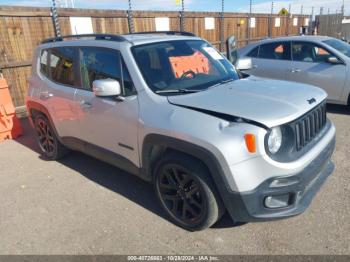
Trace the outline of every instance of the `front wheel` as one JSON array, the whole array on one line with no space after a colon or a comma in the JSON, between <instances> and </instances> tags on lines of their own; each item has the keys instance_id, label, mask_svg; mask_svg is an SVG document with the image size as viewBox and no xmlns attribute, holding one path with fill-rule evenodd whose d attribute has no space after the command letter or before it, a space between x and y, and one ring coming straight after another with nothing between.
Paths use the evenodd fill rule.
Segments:
<instances>
[{"instance_id":1,"label":"front wheel","mask_svg":"<svg viewBox=\"0 0 350 262\"><path fill-rule=\"evenodd\" d=\"M174 223L190 231L197 231L205 229L211 226L221 217L224 212L223 204L212 181L207 168L198 160L189 156L177 153L172 153L165 156L158 164L155 170L154 179L154 183L156 194L162 206Z\"/></svg>"}]
</instances>

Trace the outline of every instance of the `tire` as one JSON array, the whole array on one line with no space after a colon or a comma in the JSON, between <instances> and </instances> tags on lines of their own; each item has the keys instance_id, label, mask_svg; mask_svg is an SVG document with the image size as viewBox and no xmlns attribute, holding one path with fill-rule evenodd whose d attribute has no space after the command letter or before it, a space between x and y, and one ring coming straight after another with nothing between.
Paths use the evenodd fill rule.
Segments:
<instances>
[{"instance_id":1,"label":"tire","mask_svg":"<svg viewBox=\"0 0 350 262\"><path fill-rule=\"evenodd\" d=\"M42 114L37 114L34 119L34 124L36 135L37 141L42 154L47 158L51 160L57 160L65 156L69 151L65 146L61 144L57 138L56 134L51 125L48 119Z\"/></svg>"},{"instance_id":2,"label":"tire","mask_svg":"<svg viewBox=\"0 0 350 262\"><path fill-rule=\"evenodd\" d=\"M154 171L153 180L155 191L161 205L171 220L177 225L189 231L198 231L203 230L211 226L222 217L225 210L220 197L213 183L208 170L201 161L187 155L179 153L169 153L158 162Z\"/></svg>"}]
</instances>

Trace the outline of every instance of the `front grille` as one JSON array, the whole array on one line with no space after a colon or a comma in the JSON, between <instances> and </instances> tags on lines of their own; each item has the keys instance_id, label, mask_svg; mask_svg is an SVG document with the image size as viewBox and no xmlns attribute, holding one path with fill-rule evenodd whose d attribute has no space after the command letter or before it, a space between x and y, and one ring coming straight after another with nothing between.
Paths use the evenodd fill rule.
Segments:
<instances>
[{"instance_id":1,"label":"front grille","mask_svg":"<svg viewBox=\"0 0 350 262\"><path fill-rule=\"evenodd\" d=\"M326 116L326 102L323 102L315 108L299 119L295 124L296 149L299 151L309 143L322 129L326 124L327 121Z\"/></svg>"}]
</instances>

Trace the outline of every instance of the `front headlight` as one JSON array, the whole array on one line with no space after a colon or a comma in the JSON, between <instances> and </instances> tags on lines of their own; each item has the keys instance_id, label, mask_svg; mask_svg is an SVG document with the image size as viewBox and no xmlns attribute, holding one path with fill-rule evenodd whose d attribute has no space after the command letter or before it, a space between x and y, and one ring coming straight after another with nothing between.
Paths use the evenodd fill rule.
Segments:
<instances>
[{"instance_id":1,"label":"front headlight","mask_svg":"<svg viewBox=\"0 0 350 262\"><path fill-rule=\"evenodd\" d=\"M282 144L282 135L281 128L279 127L275 127L271 129L268 139L268 148L269 152L273 154L277 153L280 148Z\"/></svg>"}]
</instances>

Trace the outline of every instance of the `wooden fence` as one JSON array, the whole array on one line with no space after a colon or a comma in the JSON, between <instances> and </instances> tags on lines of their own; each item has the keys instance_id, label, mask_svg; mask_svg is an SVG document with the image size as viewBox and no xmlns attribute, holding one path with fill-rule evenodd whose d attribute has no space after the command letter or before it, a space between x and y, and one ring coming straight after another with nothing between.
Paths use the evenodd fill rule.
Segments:
<instances>
[{"instance_id":1,"label":"wooden fence","mask_svg":"<svg viewBox=\"0 0 350 262\"><path fill-rule=\"evenodd\" d=\"M10 87L10 91L16 107L20 107L24 105L27 84L26 80L30 73L33 50L45 38L53 37L55 33L50 8L16 7L0 6L0 68ZM248 29L249 13L224 13L223 26L223 40L232 35L237 37L240 47L250 41L255 41L269 36L274 37L286 35L298 34L300 26L304 26L304 19L308 16L296 15L292 17L262 14L251 14L255 19L255 27ZM118 34L129 33L127 12L123 10L108 10L74 9L58 9L59 22L62 36L71 34L70 17L91 17L94 33L109 33ZM185 31L192 32L201 37L206 39L220 49L222 22L219 12L185 12ZM165 12L133 11L133 17L135 32L156 30L155 17L168 17L170 30L180 30L180 12ZM214 17L215 30L205 30L205 17ZM280 27L275 27L275 18L280 19ZM293 22L293 17L298 17L297 26Z\"/></svg>"}]
</instances>

